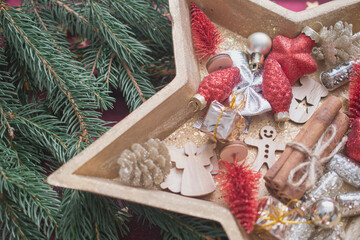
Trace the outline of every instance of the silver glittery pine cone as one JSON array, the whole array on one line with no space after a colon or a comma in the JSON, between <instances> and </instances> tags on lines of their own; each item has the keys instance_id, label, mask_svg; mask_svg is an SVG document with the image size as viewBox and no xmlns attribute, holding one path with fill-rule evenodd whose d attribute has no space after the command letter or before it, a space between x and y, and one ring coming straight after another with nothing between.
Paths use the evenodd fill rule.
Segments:
<instances>
[{"instance_id":1,"label":"silver glittery pine cone","mask_svg":"<svg viewBox=\"0 0 360 240\"><path fill-rule=\"evenodd\" d=\"M119 175L118 179L124 184L139 187L152 188L156 186L160 185L169 173L171 167L170 156L167 148L165 144L158 139L151 139L143 144L133 143L130 150L126 148L121 154L117 161L120 166Z\"/></svg>"},{"instance_id":2,"label":"silver glittery pine cone","mask_svg":"<svg viewBox=\"0 0 360 240\"><path fill-rule=\"evenodd\" d=\"M357 57L360 52L360 32L353 35L352 28L352 24L344 23L342 21L338 21L334 26L330 26L329 28L325 27L322 28L319 33L321 39L317 47L313 47L312 53L315 59L320 60L324 60L327 67L331 67L339 63L350 60L352 56L353 57Z\"/></svg>"}]
</instances>

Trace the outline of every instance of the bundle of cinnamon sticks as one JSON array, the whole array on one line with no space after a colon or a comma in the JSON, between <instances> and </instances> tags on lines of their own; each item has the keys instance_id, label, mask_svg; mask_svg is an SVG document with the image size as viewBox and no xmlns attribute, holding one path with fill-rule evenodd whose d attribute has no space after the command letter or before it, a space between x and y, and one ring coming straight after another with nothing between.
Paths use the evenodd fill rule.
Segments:
<instances>
[{"instance_id":1,"label":"bundle of cinnamon sticks","mask_svg":"<svg viewBox=\"0 0 360 240\"><path fill-rule=\"evenodd\" d=\"M340 99L334 96L329 96L326 101L322 104L302 128L293 141L302 144L310 149L312 149L319 139L330 125L334 124L337 130L335 137L322 154L321 157L328 156L341 140L349 128L349 119L346 114L338 111L342 108L342 103ZM275 164L270 168L264 177L266 186L270 194L276 197L283 202L286 203L292 199L300 199L306 191L306 184L304 183L298 187L292 187L287 184L289 174L291 170L307 159L306 154L291 147L287 147ZM301 178L304 173L300 171L295 174L295 181ZM329 136L325 135L324 141L329 140Z\"/></svg>"}]
</instances>

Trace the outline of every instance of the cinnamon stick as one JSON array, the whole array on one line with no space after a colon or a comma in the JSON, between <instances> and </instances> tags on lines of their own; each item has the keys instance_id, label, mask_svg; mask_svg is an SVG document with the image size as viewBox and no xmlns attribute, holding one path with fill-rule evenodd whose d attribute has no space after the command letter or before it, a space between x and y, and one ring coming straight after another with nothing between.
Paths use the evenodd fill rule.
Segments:
<instances>
[{"instance_id":1,"label":"cinnamon stick","mask_svg":"<svg viewBox=\"0 0 360 240\"><path fill-rule=\"evenodd\" d=\"M339 112L336 117L332 123L333 124L334 124L337 130L336 134L334 138L330 144L324 151L321 156L321 157L325 157L329 155L341 141L343 137L347 131L349 127L349 119L347 115L341 112ZM292 199L300 199L304 194L307 189L306 188L305 183L296 188L291 187L287 185L284 188L284 189L277 194L279 198L282 202L287 202L291 200ZM302 175L301 171L300 173L295 174L295 179L296 181L300 179ZM325 142L329 140L330 134L326 135L323 140Z\"/></svg>"},{"instance_id":2,"label":"cinnamon stick","mask_svg":"<svg viewBox=\"0 0 360 240\"><path fill-rule=\"evenodd\" d=\"M316 143L326 129L332 122L342 106L340 99L334 96L329 96L328 98L319 108L307 122L300 131L295 138L293 142L299 142L311 149ZM268 189L271 189L271 191L277 192L283 189L287 181L287 177L292 169L303 161L305 160L305 154L297 150L292 149L291 147L287 147L276 163L271 167L267 173L264 178L267 184Z\"/></svg>"}]
</instances>

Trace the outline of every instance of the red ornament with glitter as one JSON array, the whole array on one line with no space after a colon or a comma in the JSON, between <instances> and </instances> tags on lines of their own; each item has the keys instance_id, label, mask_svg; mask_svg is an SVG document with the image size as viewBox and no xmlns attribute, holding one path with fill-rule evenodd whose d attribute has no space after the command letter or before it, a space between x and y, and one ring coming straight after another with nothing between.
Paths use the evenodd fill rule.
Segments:
<instances>
[{"instance_id":1,"label":"red ornament with glitter","mask_svg":"<svg viewBox=\"0 0 360 240\"><path fill-rule=\"evenodd\" d=\"M228 98L231 93L233 88L241 81L241 78L239 68L235 67L230 67L232 68L221 69L214 72L205 77L199 86L198 92L190 101L195 104L197 109L200 110L204 109L208 103L209 104L215 100L222 102Z\"/></svg>"},{"instance_id":2,"label":"red ornament with glitter","mask_svg":"<svg viewBox=\"0 0 360 240\"><path fill-rule=\"evenodd\" d=\"M353 122L351 131L348 136L348 140L346 144L346 152L347 156L354 160L358 161L360 164L360 118L358 118L354 121Z\"/></svg>"},{"instance_id":3,"label":"red ornament with glitter","mask_svg":"<svg viewBox=\"0 0 360 240\"><path fill-rule=\"evenodd\" d=\"M348 136L348 140L346 146L346 154L351 158L359 162L360 162L360 62L354 62L352 69L353 71L351 76L351 80L349 88L349 109L350 123L352 127L350 132Z\"/></svg>"},{"instance_id":4,"label":"red ornament with glitter","mask_svg":"<svg viewBox=\"0 0 360 240\"><path fill-rule=\"evenodd\" d=\"M252 170L249 165L245 165L245 160L240 165L235 157L232 162L224 161L220 161L219 165L221 169L218 174L217 179L219 183L222 194L225 200L228 204L232 213L238 220L238 221L248 234L253 230L257 215L257 208L258 202L257 198L260 178L261 178L261 174Z\"/></svg>"},{"instance_id":5,"label":"red ornament with glitter","mask_svg":"<svg viewBox=\"0 0 360 240\"><path fill-rule=\"evenodd\" d=\"M193 43L195 50L195 56L199 56L199 60L201 61L209 57L214 54L218 46L223 40L221 34L214 24L210 20L204 13L204 12L200 10L196 4L192 2L190 5L191 20L191 24Z\"/></svg>"},{"instance_id":6,"label":"red ornament with glitter","mask_svg":"<svg viewBox=\"0 0 360 240\"><path fill-rule=\"evenodd\" d=\"M312 58L311 53L312 48L315 46L315 41L310 38L303 33L301 33L298 37L294 39L290 39L280 35L276 36L273 41L273 46L272 51L267 58L276 60L280 65L285 74L289 80L290 84L293 85L301 76L315 72L317 68L317 62Z\"/></svg>"},{"instance_id":7,"label":"red ornament with glitter","mask_svg":"<svg viewBox=\"0 0 360 240\"><path fill-rule=\"evenodd\" d=\"M265 69L263 79L263 92L268 93L264 97L269 101L275 114L275 120L280 121L286 121L290 117L288 112L291 102L291 87L301 76L315 72L317 68L317 64L310 54L312 49L315 45L319 35L313 30L307 27L306 27L298 37L294 39L290 39L279 35L274 38L272 51L265 61L264 67ZM288 83L284 84L283 76L285 76ZM275 60L279 65L274 64ZM279 90L281 94L277 93ZM266 71L271 71L267 73ZM280 79L278 80L278 75ZM279 106L281 104L284 106Z\"/></svg>"},{"instance_id":8,"label":"red ornament with glitter","mask_svg":"<svg viewBox=\"0 0 360 240\"><path fill-rule=\"evenodd\" d=\"M263 95L269 102L273 110L277 116L285 115L290 107L291 101L293 96L290 82L283 71L280 65L275 59L270 59L266 61L264 68L263 81Z\"/></svg>"}]
</instances>

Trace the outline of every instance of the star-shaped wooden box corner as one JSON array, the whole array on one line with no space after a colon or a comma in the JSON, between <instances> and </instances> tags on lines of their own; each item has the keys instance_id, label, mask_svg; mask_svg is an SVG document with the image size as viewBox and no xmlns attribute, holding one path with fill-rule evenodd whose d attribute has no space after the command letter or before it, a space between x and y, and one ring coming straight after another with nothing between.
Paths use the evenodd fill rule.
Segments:
<instances>
[{"instance_id":1,"label":"star-shaped wooden box corner","mask_svg":"<svg viewBox=\"0 0 360 240\"><path fill-rule=\"evenodd\" d=\"M198 62L193 52L188 2L184 0L170 0L170 10L173 26L173 38L176 67L176 75L175 79L111 129L87 148L48 177L48 183L56 186L81 190L126 200L162 209L220 222L230 239L235 240L250 239L227 208L216 203L202 199L190 198L164 191L156 190L149 190L122 185L113 179L117 177L119 168L115 160L123 150L135 142L142 142L150 138L157 138L164 139L185 122L194 114L188 104L190 98L196 93L200 80L200 74ZM212 21L242 36L246 37L257 31L264 32L273 37L278 34L293 37L297 36L302 28L307 25L319 29L320 25L329 26L340 20L351 22L354 26L355 31L360 31L360 0L332 1L311 9L300 12L292 12L268 0L219 0L215 1L201 0L193 1L207 14Z\"/></svg>"}]
</instances>

